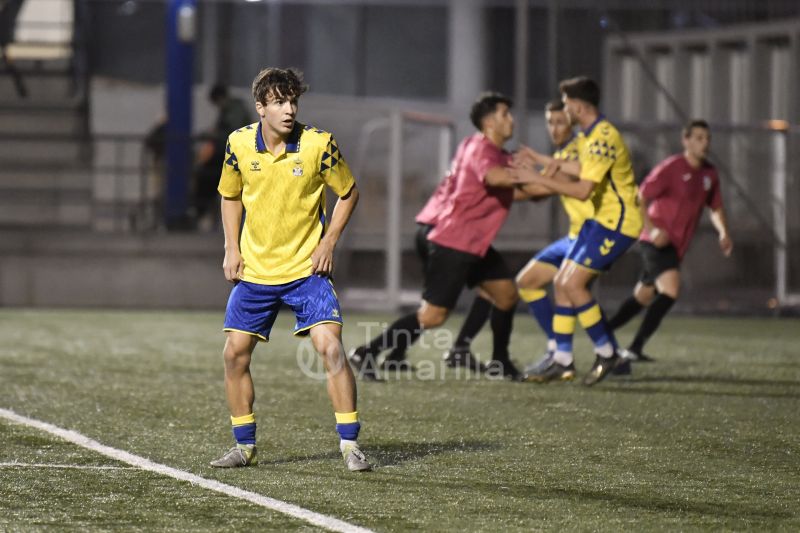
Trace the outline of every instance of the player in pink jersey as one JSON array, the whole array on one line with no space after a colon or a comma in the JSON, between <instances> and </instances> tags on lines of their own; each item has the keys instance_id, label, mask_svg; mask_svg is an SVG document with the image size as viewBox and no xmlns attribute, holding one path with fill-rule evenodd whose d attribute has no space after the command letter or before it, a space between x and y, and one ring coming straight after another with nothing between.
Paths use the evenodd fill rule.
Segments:
<instances>
[{"instance_id":1,"label":"player in pink jersey","mask_svg":"<svg viewBox=\"0 0 800 533\"><path fill-rule=\"evenodd\" d=\"M423 297L418 310L400 318L368 343L353 350L350 360L364 378L373 373L375 358L386 349L403 350L416 340L423 330L438 327L446 321L464 287L480 287L492 300L491 324L494 335L492 361L488 367L494 373L513 378L520 378L520 373L511 362L508 349L517 297L513 274L501 256L491 245L505 220L512 202L524 196L522 192L516 193L519 182L515 170L509 168L510 156L502 147L512 137L514 121L510 111L511 99L496 93L483 93L473 105L470 115L471 121L479 131L463 140L459 146L441 196L443 201L434 220L435 225L427 235L427 259Z\"/></svg>"},{"instance_id":2,"label":"player in pink jersey","mask_svg":"<svg viewBox=\"0 0 800 533\"><path fill-rule=\"evenodd\" d=\"M640 279L633 292L608 323L614 329L619 328L635 316L645 306L647 310L634 338L627 350L620 350L625 360L615 369L615 373L628 373L630 361L649 361L649 357L643 354L644 345L653 334L678 297L680 288L680 264L689 246L705 206L711 208L711 221L719 235L719 247L726 258L731 254L733 247L725 217L718 175L714 166L706 159L710 144L710 132L708 124L702 120L693 120L685 126L682 133L683 153L674 155L661 162L642 182L639 193L644 221L644 227L639 239L639 250L643 263Z\"/></svg>"}]
</instances>

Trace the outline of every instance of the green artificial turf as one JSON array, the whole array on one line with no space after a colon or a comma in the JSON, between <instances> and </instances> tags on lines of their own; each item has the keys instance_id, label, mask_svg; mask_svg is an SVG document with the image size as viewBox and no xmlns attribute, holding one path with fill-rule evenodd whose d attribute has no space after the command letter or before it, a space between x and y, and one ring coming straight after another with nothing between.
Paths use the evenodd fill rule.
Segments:
<instances>
[{"instance_id":1,"label":"green artificial turf","mask_svg":"<svg viewBox=\"0 0 800 533\"><path fill-rule=\"evenodd\" d=\"M232 443L223 391L221 313L4 310L0 312L0 407L79 432L97 441L162 463L379 531L682 530L799 530L800 522L800 325L797 320L681 318L669 317L647 348L657 363L638 363L631 378L611 378L590 389L575 383L540 385L494 381L442 367L440 360L448 339L430 334L409 355L419 374L396 376L384 383L359 383L362 448L377 466L372 473L347 473L339 455L333 417L323 381L307 375L303 345L290 334L294 318L284 310L269 341L257 348L252 369L256 387L260 466L220 471L206 466ZM0 466L0 530L63 529L97 531L152 531L313 530L310 524L243 501L153 473L138 470L35 429L0 419L0 461L40 466ZM537 360L545 341L529 316L517 315L511 353L520 365ZM347 315L344 345L351 347L366 338L366 322L387 322L389 315ZM592 365L591 351L584 332L576 333L579 377ZM491 348L488 330L473 345L483 357ZM115 466L119 469L51 468L43 465ZM619 333L623 343L632 336L632 325ZM446 327L456 329L461 318L455 317Z\"/></svg>"}]
</instances>

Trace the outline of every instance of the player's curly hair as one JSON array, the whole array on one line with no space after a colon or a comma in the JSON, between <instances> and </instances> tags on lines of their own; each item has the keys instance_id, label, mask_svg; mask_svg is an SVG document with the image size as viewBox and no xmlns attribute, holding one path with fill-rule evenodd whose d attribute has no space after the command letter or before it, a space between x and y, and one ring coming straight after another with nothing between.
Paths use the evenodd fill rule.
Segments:
<instances>
[{"instance_id":1,"label":"player's curly hair","mask_svg":"<svg viewBox=\"0 0 800 533\"><path fill-rule=\"evenodd\" d=\"M279 68L265 68L258 73L253 82L252 87L252 93L255 101L265 105L269 96L291 99L299 98L309 87L304 83L302 71L292 68L283 69Z\"/></svg>"},{"instance_id":2,"label":"player's curly hair","mask_svg":"<svg viewBox=\"0 0 800 533\"><path fill-rule=\"evenodd\" d=\"M473 104L470 113L470 119L472 123L478 130L482 130L482 122L483 118L495 112L498 105L502 103L507 105L510 108L513 104L512 100L508 97L498 92L482 92Z\"/></svg>"}]
</instances>

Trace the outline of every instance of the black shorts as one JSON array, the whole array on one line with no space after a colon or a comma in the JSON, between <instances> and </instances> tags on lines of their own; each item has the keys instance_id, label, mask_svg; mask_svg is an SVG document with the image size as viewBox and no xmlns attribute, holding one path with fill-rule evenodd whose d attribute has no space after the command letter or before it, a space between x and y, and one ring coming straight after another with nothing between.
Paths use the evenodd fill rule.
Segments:
<instances>
[{"instance_id":1,"label":"black shorts","mask_svg":"<svg viewBox=\"0 0 800 533\"><path fill-rule=\"evenodd\" d=\"M657 278L666 271L672 269L678 269L680 265L680 261L676 249L671 245L661 248L659 248L648 242L640 241L638 244L638 249L642 258L643 266L640 278L640 282L646 285L654 285Z\"/></svg>"},{"instance_id":2,"label":"black shorts","mask_svg":"<svg viewBox=\"0 0 800 533\"><path fill-rule=\"evenodd\" d=\"M435 227L431 225L418 223L417 226L417 230L415 236L415 242L416 252L422 264L424 274L426 272L429 253L429 244L427 238L428 233Z\"/></svg>"},{"instance_id":3,"label":"black shorts","mask_svg":"<svg viewBox=\"0 0 800 533\"><path fill-rule=\"evenodd\" d=\"M428 258L425 274L425 286L423 294L423 299L431 304L453 310L461 292L465 286L471 288L484 281L504 279L513 280L513 275L502 257L494 248L490 247L485 256L482 257L439 245L428 241Z\"/></svg>"}]
</instances>

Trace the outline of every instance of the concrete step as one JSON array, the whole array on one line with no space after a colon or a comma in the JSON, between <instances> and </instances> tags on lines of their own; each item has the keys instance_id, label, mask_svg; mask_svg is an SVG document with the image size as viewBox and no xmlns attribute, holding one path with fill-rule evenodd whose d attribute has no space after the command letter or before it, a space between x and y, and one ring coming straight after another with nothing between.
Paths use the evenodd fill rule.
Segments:
<instances>
[{"instance_id":1,"label":"concrete step","mask_svg":"<svg viewBox=\"0 0 800 533\"><path fill-rule=\"evenodd\" d=\"M0 201L0 226L7 227L39 227L46 226L69 227L81 227L88 228L91 221L92 206L87 195L59 194L61 195L45 194L31 195L27 193L12 194Z\"/></svg>"},{"instance_id":2,"label":"concrete step","mask_svg":"<svg viewBox=\"0 0 800 533\"><path fill-rule=\"evenodd\" d=\"M68 98L74 96L75 88L72 76L69 72L49 72L24 70L18 67L18 71L27 94L24 98L20 97L9 70L0 71L0 105L11 105L16 103L29 102L45 103Z\"/></svg>"},{"instance_id":3,"label":"concrete step","mask_svg":"<svg viewBox=\"0 0 800 533\"><path fill-rule=\"evenodd\" d=\"M36 192L59 191L91 191L92 185L92 176L91 169L87 167L60 167L56 166L49 169L35 168L21 169L17 168L11 169L5 168L0 170L0 194L4 194L4 191L32 191Z\"/></svg>"},{"instance_id":4,"label":"concrete step","mask_svg":"<svg viewBox=\"0 0 800 533\"><path fill-rule=\"evenodd\" d=\"M43 133L61 135L72 135L81 136L85 131L86 127L84 114L81 110L68 107L44 108L35 108L19 106L9 107L0 106L0 135L6 135Z\"/></svg>"},{"instance_id":5,"label":"concrete step","mask_svg":"<svg viewBox=\"0 0 800 533\"><path fill-rule=\"evenodd\" d=\"M49 164L88 161L89 150L87 143L82 140L69 137L56 137L48 138L45 134L40 137L33 135L21 137L11 137L7 135L0 137L0 167L7 168L14 168L18 166L31 167L31 163L48 165Z\"/></svg>"}]
</instances>

